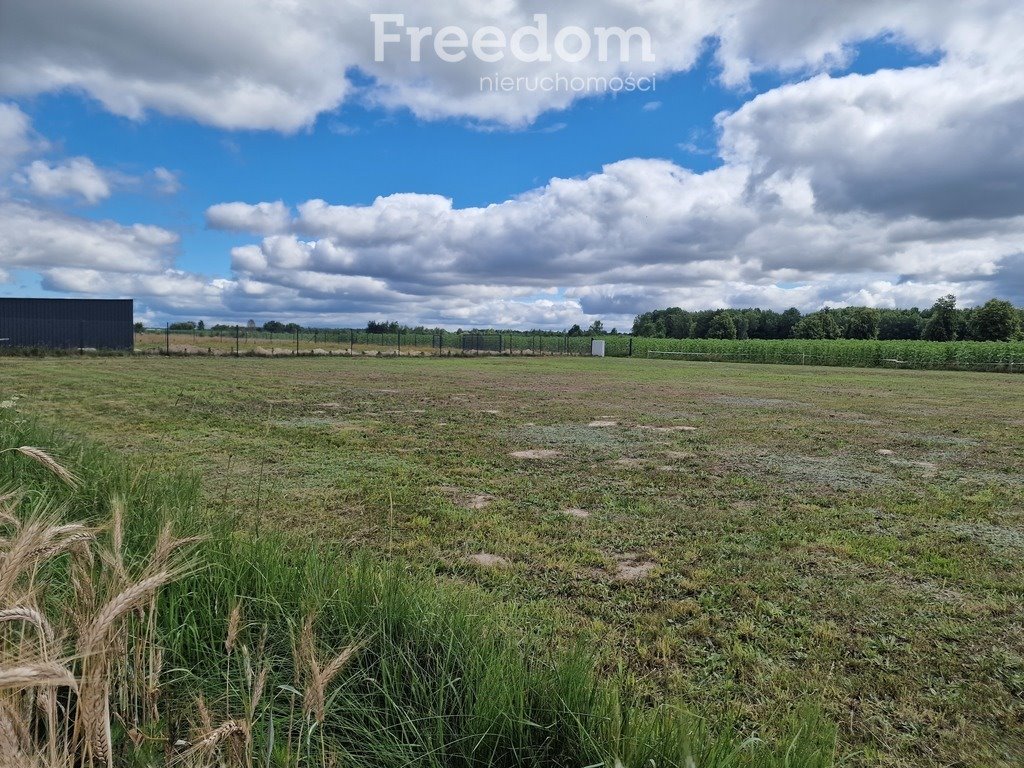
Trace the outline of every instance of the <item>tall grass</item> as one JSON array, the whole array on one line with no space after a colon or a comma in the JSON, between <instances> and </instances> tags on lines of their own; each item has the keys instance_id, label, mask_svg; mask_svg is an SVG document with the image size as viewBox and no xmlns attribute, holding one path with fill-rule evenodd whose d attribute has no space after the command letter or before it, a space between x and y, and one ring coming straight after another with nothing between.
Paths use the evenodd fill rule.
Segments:
<instances>
[{"instance_id":1,"label":"tall grass","mask_svg":"<svg viewBox=\"0 0 1024 768\"><path fill-rule=\"evenodd\" d=\"M0 494L5 532L0 545L0 579L19 562L18 575L0 595L0 611L23 610L21 620L0 623L0 733L14 733L26 765L456 766L826 766L834 763L835 733L813 710L773 725L771 741L740 732L729 723L710 724L668 704L642 705L631 697L625 680L601 676L585 652L556 652L507 621L485 598L408 575L399 565L384 564L367 555L346 559L311 542L268 533L259 537L201 508L194 478L142 470L9 412L0 416L0 449L45 445L47 453L0 451L0 480L13 490ZM45 652L32 640L34 623L52 626Z\"/></svg>"}]
</instances>

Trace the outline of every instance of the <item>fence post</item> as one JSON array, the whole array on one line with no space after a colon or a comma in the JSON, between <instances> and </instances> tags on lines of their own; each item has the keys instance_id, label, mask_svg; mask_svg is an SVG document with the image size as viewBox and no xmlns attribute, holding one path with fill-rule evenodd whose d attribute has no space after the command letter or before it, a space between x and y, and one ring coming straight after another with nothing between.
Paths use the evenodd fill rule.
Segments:
<instances>
[{"instance_id":1,"label":"fence post","mask_svg":"<svg viewBox=\"0 0 1024 768\"><path fill-rule=\"evenodd\" d=\"M629 355L628 355L631 359L633 356L633 338L631 335L629 338Z\"/></svg>"},{"instance_id":2,"label":"fence post","mask_svg":"<svg viewBox=\"0 0 1024 768\"><path fill-rule=\"evenodd\" d=\"M235 333L235 339L236 343L235 347L235 354L236 358L240 356L240 326L236 324Z\"/></svg>"},{"instance_id":3,"label":"fence post","mask_svg":"<svg viewBox=\"0 0 1024 768\"><path fill-rule=\"evenodd\" d=\"M401 330L399 329L397 333L397 346L398 356L401 356Z\"/></svg>"},{"instance_id":4,"label":"fence post","mask_svg":"<svg viewBox=\"0 0 1024 768\"><path fill-rule=\"evenodd\" d=\"M165 325L165 353L168 357L170 353L169 348L169 321Z\"/></svg>"},{"instance_id":5,"label":"fence post","mask_svg":"<svg viewBox=\"0 0 1024 768\"><path fill-rule=\"evenodd\" d=\"M299 353L299 329L297 328L295 332L295 353L297 357Z\"/></svg>"}]
</instances>

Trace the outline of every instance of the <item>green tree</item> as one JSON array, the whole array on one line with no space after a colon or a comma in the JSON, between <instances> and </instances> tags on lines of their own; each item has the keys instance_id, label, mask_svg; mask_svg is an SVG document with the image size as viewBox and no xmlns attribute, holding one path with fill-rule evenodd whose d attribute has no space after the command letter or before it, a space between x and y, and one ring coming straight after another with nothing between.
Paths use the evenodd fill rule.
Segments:
<instances>
[{"instance_id":1,"label":"green tree","mask_svg":"<svg viewBox=\"0 0 1024 768\"><path fill-rule=\"evenodd\" d=\"M915 308L910 310L903 310L887 309L880 312L880 322L878 338L882 340L917 340L922 338L924 321L919 310Z\"/></svg>"},{"instance_id":2,"label":"green tree","mask_svg":"<svg viewBox=\"0 0 1024 768\"><path fill-rule=\"evenodd\" d=\"M136 322L134 325L134 329L136 333L140 333L144 332L145 328L144 323L140 322Z\"/></svg>"},{"instance_id":3,"label":"green tree","mask_svg":"<svg viewBox=\"0 0 1024 768\"><path fill-rule=\"evenodd\" d=\"M725 311L720 311L712 319L707 332L707 338L714 339L722 339L735 340L737 337L737 328L736 323L731 312Z\"/></svg>"},{"instance_id":4,"label":"green tree","mask_svg":"<svg viewBox=\"0 0 1024 768\"><path fill-rule=\"evenodd\" d=\"M956 340L957 320L956 297L952 294L939 299L932 308L924 328L922 336L925 340L947 342Z\"/></svg>"},{"instance_id":5,"label":"green tree","mask_svg":"<svg viewBox=\"0 0 1024 768\"><path fill-rule=\"evenodd\" d=\"M595 336L606 335L602 320L595 320L590 327L587 332L588 335Z\"/></svg>"},{"instance_id":6,"label":"green tree","mask_svg":"<svg viewBox=\"0 0 1024 768\"><path fill-rule=\"evenodd\" d=\"M992 299L972 313L969 327L971 336L974 340L983 341L1009 341L1017 337L1021 329L1018 313L1010 302Z\"/></svg>"},{"instance_id":7,"label":"green tree","mask_svg":"<svg viewBox=\"0 0 1024 768\"><path fill-rule=\"evenodd\" d=\"M827 308L806 316L796 324L793 330L793 337L800 339L833 340L842 338L842 330L831 309Z\"/></svg>"},{"instance_id":8,"label":"green tree","mask_svg":"<svg viewBox=\"0 0 1024 768\"><path fill-rule=\"evenodd\" d=\"M880 325L880 314L876 309L865 307L854 307L847 311L845 335L847 339L858 339L865 340L878 338Z\"/></svg>"},{"instance_id":9,"label":"green tree","mask_svg":"<svg viewBox=\"0 0 1024 768\"><path fill-rule=\"evenodd\" d=\"M199 320L197 325L197 329L201 331L206 329L205 328L205 323L203 320Z\"/></svg>"},{"instance_id":10,"label":"green tree","mask_svg":"<svg viewBox=\"0 0 1024 768\"><path fill-rule=\"evenodd\" d=\"M583 330L579 324L574 324L568 331L568 335L574 337L583 335Z\"/></svg>"}]
</instances>

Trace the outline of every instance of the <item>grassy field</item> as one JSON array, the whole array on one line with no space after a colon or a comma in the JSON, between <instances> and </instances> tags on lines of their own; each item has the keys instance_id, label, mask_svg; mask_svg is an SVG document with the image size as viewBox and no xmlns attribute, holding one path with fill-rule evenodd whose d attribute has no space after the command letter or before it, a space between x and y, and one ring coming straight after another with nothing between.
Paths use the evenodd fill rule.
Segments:
<instances>
[{"instance_id":1,"label":"grassy field","mask_svg":"<svg viewBox=\"0 0 1024 768\"><path fill-rule=\"evenodd\" d=\"M820 703L839 726L843 752L854 765L1017 765L1024 754L1024 635L1022 631L1024 515L1024 381L997 375L572 359L109 359L5 359L0 366L0 400L18 396L17 411L42 416L130 456L142 467L199 469L209 505L252 531L286 530L346 551L371 548L416 572L482 590L509 604L528 633L591 643L609 668L629 670L654 700L668 694L709 715L735 712L748 725L777 722L806 700Z\"/></svg>"}]
</instances>

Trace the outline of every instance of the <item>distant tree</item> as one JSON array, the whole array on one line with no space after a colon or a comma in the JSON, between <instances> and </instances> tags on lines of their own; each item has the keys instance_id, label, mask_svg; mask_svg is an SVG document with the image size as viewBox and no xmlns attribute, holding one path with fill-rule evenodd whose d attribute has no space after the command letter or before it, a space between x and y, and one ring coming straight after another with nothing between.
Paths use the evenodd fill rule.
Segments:
<instances>
[{"instance_id":1,"label":"distant tree","mask_svg":"<svg viewBox=\"0 0 1024 768\"><path fill-rule=\"evenodd\" d=\"M793 338L808 339L829 340L842 338L842 330L835 318L834 314L828 307L818 312L806 316L797 323L793 330Z\"/></svg>"},{"instance_id":2,"label":"distant tree","mask_svg":"<svg viewBox=\"0 0 1024 768\"><path fill-rule=\"evenodd\" d=\"M882 340L921 340L924 320L917 308L909 310L892 310L888 309L880 311L879 333L878 338Z\"/></svg>"},{"instance_id":3,"label":"distant tree","mask_svg":"<svg viewBox=\"0 0 1024 768\"><path fill-rule=\"evenodd\" d=\"M802 339L824 339L824 333L820 316L816 314L811 314L801 319L794 327L792 333L793 338Z\"/></svg>"},{"instance_id":4,"label":"distant tree","mask_svg":"<svg viewBox=\"0 0 1024 768\"><path fill-rule=\"evenodd\" d=\"M583 330L579 324L574 324L568 331L568 336L583 336Z\"/></svg>"},{"instance_id":5,"label":"distant tree","mask_svg":"<svg viewBox=\"0 0 1024 768\"><path fill-rule=\"evenodd\" d=\"M606 333L603 324L602 320L595 320L591 325L586 334L592 336L605 335Z\"/></svg>"},{"instance_id":6,"label":"distant tree","mask_svg":"<svg viewBox=\"0 0 1024 768\"><path fill-rule=\"evenodd\" d=\"M957 324L956 297L952 294L939 299L932 308L923 330L922 336L925 340L946 342L953 341L957 338Z\"/></svg>"},{"instance_id":7,"label":"distant tree","mask_svg":"<svg viewBox=\"0 0 1024 768\"><path fill-rule=\"evenodd\" d=\"M878 310L865 307L855 307L848 310L845 315L845 337L849 339L856 339L865 340L878 338L880 326L880 315Z\"/></svg>"},{"instance_id":8,"label":"distant tree","mask_svg":"<svg viewBox=\"0 0 1024 768\"><path fill-rule=\"evenodd\" d=\"M1019 315L1010 302L992 299L972 313L969 323L970 334L972 339L980 341L1009 341L1017 337L1021 329Z\"/></svg>"},{"instance_id":9,"label":"distant tree","mask_svg":"<svg viewBox=\"0 0 1024 768\"><path fill-rule=\"evenodd\" d=\"M779 324L778 335L774 338L783 339L787 339L793 336L794 329L802 318L801 312L795 308L791 308L782 313Z\"/></svg>"},{"instance_id":10,"label":"distant tree","mask_svg":"<svg viewBox=\"0 0 1024 768\"><path fill-rule=\"evenodd\" d=\"M141 333L145 331L145 327L144 323L140 322L136 322L134 325L134 331L137 333Z\"/></svg>"},{"instance_id":11,"label":"distant tree","mask_svg":"<svg viewBox=\"0 0 1024 768\"><path fill-rule=\"evenodd\" d=\"M736 330L736 335L734 338L745 340L750 338L751 316L749 311L745 311L738 313L729 313L733 319Z\"/></svg>"},{"instance_id":12,"label":"distant tree","mask_svg":"<svg viewBox=\"0 0 1024 768\"><path fill-rule=\"evenodd\" d=\"M380 322L376 321L370 321L367 325L367 332L375 334L394 334L399 332L400 328L399 323L395 321L384 321Z\"/></svg>"},{"instance_id":13,"label":"distant tree","mask_svg":"<svg viewBox=\"0 0 1024 768\"><path fill-rule=\"evenodd\" d=\"M196 330L196 323L192 321L188 321L186 322L180 322L169 324L169 331L192 331Z\"/></svg>"},{"instance_id":14,"label":"distant tree","mask_svg":"<svg viewBox=\"0 0 1024 768\"><path fill-rule=\"evenodd\" d=\"M668 338L679 339L689 338L692 333L692 314L680 308L676 307L667 310L662 314L661 321L664 337Z\"/></svg>"},{"instance_id":15,"label":"distant tree","mask_svg":"<svg viewBox=\"0 0 1024 768\"><path fill-rule=\"evenodd\" d=\"M731 312L726 311L722 311L715 314L710 323L707 333L706 338L715 339L724 339L735 340L737 337L737 330L736 323Z\"/></svg>"},{"instance_id":16,"label":"distant tree","mask_svg":"<svg viewBox=\"0 0 1024 768\"><path fill-rule=\"evenodd\" d=\"M205 323L203 320L199 320L197 324L197 329L201 331L206 329L205 328Z\"/></svg>"},{"instance_id":17,"label":"distant tree","mask_svg":"<svg viewBox=\"0 0 1024 768\"><path fill-rule=\"evenodd\" d=\"M250 319L247 323L247 329L251 331L256 329L256 324L254 320Z\"/></svg>"}]
</instances>

